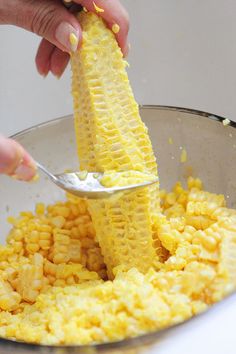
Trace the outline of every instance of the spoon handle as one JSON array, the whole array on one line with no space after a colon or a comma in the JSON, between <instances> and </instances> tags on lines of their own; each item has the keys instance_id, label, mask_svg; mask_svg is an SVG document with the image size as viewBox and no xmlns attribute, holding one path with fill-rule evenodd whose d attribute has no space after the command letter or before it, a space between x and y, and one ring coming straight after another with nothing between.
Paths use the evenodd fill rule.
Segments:
<instances>
[{"instance_id":1,"label":"spoon handle","mask_svg":"<svg viewBox=\"0 0 236 354\"><path fill-rule=\"evenodd\" d=\"M37 168L39 169L44 173L55 183L57 180L57 178L47 170L44 166L39 163L40 162L35 161Z\"/></svg>"}]
</instances>

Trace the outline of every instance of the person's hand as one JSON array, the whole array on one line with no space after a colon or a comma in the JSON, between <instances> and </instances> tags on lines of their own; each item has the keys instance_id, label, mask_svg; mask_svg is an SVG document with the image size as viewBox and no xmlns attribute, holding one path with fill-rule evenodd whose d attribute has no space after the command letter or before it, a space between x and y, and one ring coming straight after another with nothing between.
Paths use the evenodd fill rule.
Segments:
<instances>
[{"instance_id":1,"label":"person's hand","mask_svg":"<svg viewBox=\"0 0 236 354\"><path fill-rule=\"evenodd\" d=\"M24 149L20 144L15 141L11 139L6 138L0 135L0 174L5 174L13 177L19 180L29 181L32 180L36 172L36 168L35 163L28 153Z\"/></svg>"},{"instance_id":2,"label":"person's hand","mask_svg":"<svg viewBox=\"0 0 236 354\"><path fill-rule=\"evenodd\" d=\"M18 26L35 33L43 37L36 56L36 64L38 71L41 75L45 76L51 71L55 76L60 77L64 71L69 61L69 53L76 50L80 44L82 39L82 32L78 21L74 15L63 5L62 0L14 0L8 1L4 0L0 0L0 24L10 24ZM74 0L74 3L78 4L84 7L89 11L96 13L95 5L104 10L98 13L106 22L110 28L115 24L119 25L120 29L116 36L118 42L125 56L128 51L127 37L129 28L129 18L127 12L118 0ZM77 38L77 43L71 47L69 38L72 32Z\"/></svg>"},{"instance_id":3,"label":"person's hand","mask_svg":"<svg viewBox=\"0 0 236 354\"><path fill-rule=\"evenodd\" d=\"M64 71L69 61L69 53L76 50L81 43L82 37L82 32L78 21L72 12L68 11L61 0L14 0L8 1L4 0L0 0L0 24L9 24L18 26L35 33L43 37L36 56L36 64L38 71L41 75L45 76L51 71L55 76L60 77ZM0 173L9 175L21 180L30 181L35 175L36 171L36 167L33 160L23 147L13 140L5 138L0 135ZM110 29L114 24L118 24L120 29L116 36L118 42L125 56L128 52L127 38L129 27L129 18L127 12L118 0L74 0L74 3L86 7L88 11L96 12L94 4L105 11L98 13L106 22ZM77 39L76 45L71 46L70 37L71 32L75 35Z\"/></svg>"}]
</instances>

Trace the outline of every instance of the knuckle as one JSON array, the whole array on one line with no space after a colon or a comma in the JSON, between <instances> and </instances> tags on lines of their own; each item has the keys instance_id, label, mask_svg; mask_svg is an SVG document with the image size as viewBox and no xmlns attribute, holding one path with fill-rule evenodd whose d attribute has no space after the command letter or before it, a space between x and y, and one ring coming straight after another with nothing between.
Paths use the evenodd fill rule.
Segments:
<instances>
[{"instance_id":1,"label":"knuckle","mask_svg":"<svg viewBox=\"0 0 236 354\"><path fill-rule=\"evenodd\" d=\"M38 8L35 14L32 18L31 27L31 31L41 36L45 36L45 34L49 33L49 32L53 25L54 20L56 17L57 8L52 4L49 4Z\"/></svg>"}]
</instances>

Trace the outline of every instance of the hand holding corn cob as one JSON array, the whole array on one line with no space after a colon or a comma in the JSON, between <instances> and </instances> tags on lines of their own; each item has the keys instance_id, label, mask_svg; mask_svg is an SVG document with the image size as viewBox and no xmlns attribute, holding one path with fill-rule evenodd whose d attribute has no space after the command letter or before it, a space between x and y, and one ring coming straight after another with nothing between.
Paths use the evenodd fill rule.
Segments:
<instances>
[{"instance_id":1,"label":"hand holding corn cob","mask_svg":"<svg viewBox=\"0 0 236 354\"><path fill-rule=\"evenodd\" d=\"M78 21L72 12L78 11L78 7L74 6L69 10L64 6L62 1L48 0L20 0L10 1L0 0L0 24L10 24L18 26L35 33L43 37L36 56L36 64L38 71L41 75L45 76L51 71L55 76L60 77L64 71L69 61L69 53L75 51L80 44L82 39L82 31ZM109 28L113 28L118 42L124 54L128 52L127 38L129 23L127 12L120 3L119 0L74 0L74 5L80 5L104 18Z\"/></svg>"},{"instance_id":2,"label":"hand holding corn cob","mask_svg":"<svg viewBox=\"0 0 236 354\"><path fill-rule=\"evenodd\" d=\"M82 31L79 23L76 17L63 6L63 4L52 0L28 1L30 0L17 0L13 3L0 0L0 24L12 24L36 33L43 37L36 56L36 65L38 70L41 75L46 76L50 71L57 77L61 76L69 60L69 53L75 51L79 45L82 39ZM91 0L75 0L73 4L79 4L90 11L96 13L106 20L108 27L112 29L121 48L125 56L128 52L127 37L129 26L128 14L118 0L96 0L96 2ZM7 174L22 180L30 180L34 177L36 169L33 159L29 155L20 145L12 140L0 136L0 173Z\"/></svg>"}]
</instances>

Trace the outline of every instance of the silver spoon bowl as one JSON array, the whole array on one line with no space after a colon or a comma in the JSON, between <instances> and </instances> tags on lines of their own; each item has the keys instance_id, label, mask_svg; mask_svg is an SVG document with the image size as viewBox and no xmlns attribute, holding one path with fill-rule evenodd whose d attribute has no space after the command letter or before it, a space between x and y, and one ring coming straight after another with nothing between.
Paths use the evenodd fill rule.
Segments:
<instances>
[{"instance_id":1,"label":"silver spoon bowl","mask_svg":"<svg viewBox=\"0 0 236 354\"><path fill-rule=\"evenodd\" d=\"M150 181L150 174L144 173L142 175L147 177L147 181L141 183L122 186L104 187L100 182L104 174L96 172L89 172L85 174L79 172L63 173L54 175L50 172L43 166L40 163L36 162L37 167L45 174L46 174L53 183L67 192L79 197L91 199L102 199L107 198L119 192L125 192L143 188L158 182L158 176Z\"/></svg>"}]
</instances>

